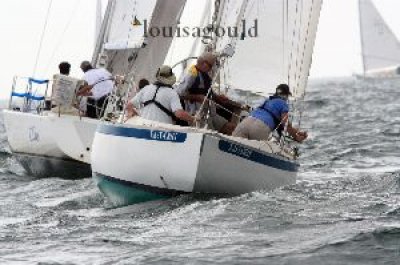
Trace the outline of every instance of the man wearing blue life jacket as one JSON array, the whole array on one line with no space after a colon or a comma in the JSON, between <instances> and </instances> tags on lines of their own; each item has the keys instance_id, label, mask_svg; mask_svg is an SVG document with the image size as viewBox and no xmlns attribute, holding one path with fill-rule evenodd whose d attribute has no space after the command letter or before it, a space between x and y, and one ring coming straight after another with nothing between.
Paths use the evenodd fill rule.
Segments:
<instances>
[{"instance_id":1,"label":"man wearing blue life jacket","mask_svg":"<svg viewBox=\"0 0 400 265\"><path fill-rule=\"evenodd\" d=\"M277 86L275 95L270 97L260 106L250 113L249 117L246 118L237 126L232 135L238 137L246 138L252 140L268 140L271 133L276 129L280 136L288 119L289 106L287 102L291 93L288 85L284 84L281 84ZM292 136L295 141L302 142L308 137L307 133L293 127L288 122L287 131L291 137Z\"/></svg>"}]
</instances>

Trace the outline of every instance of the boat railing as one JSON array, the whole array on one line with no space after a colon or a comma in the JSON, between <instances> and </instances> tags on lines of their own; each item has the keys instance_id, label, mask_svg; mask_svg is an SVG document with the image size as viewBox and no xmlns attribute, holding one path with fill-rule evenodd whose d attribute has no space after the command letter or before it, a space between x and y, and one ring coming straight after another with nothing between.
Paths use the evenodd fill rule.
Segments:
<instances>
[{"instance_id":1,"label":"boat railing","mask_svg":"<svg viewBox=\"0 0 400 265\"><path fill-rule=\"evenodd\" d=\"M37 111L39 114L46 106L46 99L48 98L49 88L49 84L53 81L49 80L43 80L37 79L30 77L26 77L14 76L13 81L8 107L10 110L14 110L24 112L28 112Z\"/></svg>"},{"instance_id":2,"label":"boat railing","mask_svg":"<svg viewBox=\"0 0 400 265\"><path fill-rule=\"evenodd\" d=\"M102 119L110 121L116 120L120 118L125 116L126 106L130 98L135 92L135 77L134 72L125 76L114 76L114 87L112 91L107 100L107 104L103 104L103 109L101 110L104 114Z\"/></svg>"}]
</instances>

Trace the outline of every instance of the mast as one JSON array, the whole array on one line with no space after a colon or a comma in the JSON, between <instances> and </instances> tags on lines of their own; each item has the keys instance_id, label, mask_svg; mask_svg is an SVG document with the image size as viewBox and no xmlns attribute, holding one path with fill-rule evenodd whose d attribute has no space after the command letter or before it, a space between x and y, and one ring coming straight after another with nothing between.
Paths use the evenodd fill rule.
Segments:
<instances>
[{"instance_id":1,"label":"mast","mask_svg":"<svg viewBox=\"0 0 400 265\"><path fill-rule=\"evenodd\" d=\"M97 36L97 40L94 52L93 51L92 61L92 65L96 65L98 61L98 55L102 52L105 38L106 38L108 34L107 34L109 27L111 17L114 3L115 0L108 0L108 2L103 21L102 22L100 30Z\"/></svg>"},{"instance_id":2,"label":"mast","mask_svg":"<svg viewBox=\"0 0 400 265\"><path fill-rule=\"evenodd\" d=\"M173 37L163 36L154 37L149 34L145 41L146 45L138 50L135 58L130 63L129 72L134 72L135 78L145 78L151 81L154 80L157 70L164 62L173 41ZM176 33L177 25L183 12L183 9L186 4L186 0L175 0L171 1L159 0L156 3L151 17L152 17L149 27L149 29L153 27L158 28L166 27L171 28L171 32Z\"/></svg>"},{"instance_id":3,"label":"mast","mask_svg":"<svg viewBox=\"0 0 400 265\"><path fill-rule=\"evenodd\" d=\"M100 31L101 27L102 19L102 0L97 0L96 9L96 16L95 33L95 46L96 46Z\"/></svg>"},{"instance_id":4,"label":"mast","mask_svg":"<svg viewBox=\"0 0 400 265\"><path fill-rule=\"evenodd\" d=\"M35 77L36 75L37 68L39 59L41 52L42 47L44 38L46 31L50 14L51 9L53 1L54 0L50 0L47 11L44 25L40 40L40 42L37 53L32 77Z\"/></svg>"}]
</instances>

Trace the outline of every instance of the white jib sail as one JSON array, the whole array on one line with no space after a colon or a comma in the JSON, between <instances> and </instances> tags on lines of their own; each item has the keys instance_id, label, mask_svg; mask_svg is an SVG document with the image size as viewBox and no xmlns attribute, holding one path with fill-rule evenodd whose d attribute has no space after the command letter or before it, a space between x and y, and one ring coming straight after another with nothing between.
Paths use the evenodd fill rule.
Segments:
<instances>
[{"instance_id":1,"label":"white jib sail","mask_svg":"<svg viewBox=\"0 0 400 265\"><path fill-rule=\"evenodd\" d=\"M391 30L387 25L372 2L371 0L359 0L360 22L360 27L362 52L364 72L400 65L400 44L398 40Z\"/></svg>"},{"instance_id":2,"label":"white jib sail","mask_svg":"<svg viewBox=\"0 0 400 265\"><path fill-rule=\"evenodd\" d=\"M225 28L237 21L243 20L238 29L240 36L236 39L235 55L225 63L221 79L222 85L230 88L248 91L266 96L274 93L277 85L281 83L286 83L290 85L295 97L300 97L304 96L311 64L311 60L322 0L292 0L288 1L278 0L236 0L234 4L226 6L222 17L221 26ZM220 40L217 49L222 49L227 42L226 38L233 39L226 35ZM241 4L246 5L244 14L242 18L238 17Z\"/></svg>"}]
</instances>

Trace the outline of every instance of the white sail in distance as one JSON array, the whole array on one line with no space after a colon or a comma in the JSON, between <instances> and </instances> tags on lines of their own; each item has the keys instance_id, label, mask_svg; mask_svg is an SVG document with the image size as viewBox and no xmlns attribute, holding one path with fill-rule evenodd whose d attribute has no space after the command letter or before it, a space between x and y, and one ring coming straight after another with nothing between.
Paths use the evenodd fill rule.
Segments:
<instances>
[{"instance_id":1,"label":"white sail in distance","mask_svg":"<svg viewBox=\"0 0 400 265\"><path fill-rule=\"evenodd\" d=\"M375 70L387 68L400 65L400 43L394 34L385 22L374 5L371 0L359 0L360 22L361 43L364 73Z\"/></svg>"},{"instance_id":2,"label":"white sail in distance","mask_svg":"<svg viewBox=\"0 0 400 265\"><path fill-rule=\"evenodd\" d=\"M230 88L248 91L265 96L273 94L277 85L281 83L289 84L293 92L293 96L297 98L304 96L310 69L314 44L322 1L323 0L292 0L288 1L276 0L236 0L234 4L225 5L221 22L223 28L233 24L237 21L243 21L238 24L240 34L244 33L241 37L237 38L234 56L227 61L221 74L221 84ZM222 48L233 39L226 36L218 41L217 50ZM239 10L243 8L242 4L246 5L244 10L243 17L239 18Z\"/></svg>"}]
</instances>

